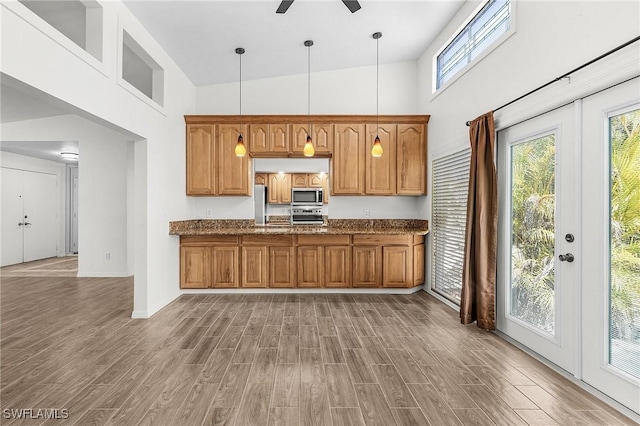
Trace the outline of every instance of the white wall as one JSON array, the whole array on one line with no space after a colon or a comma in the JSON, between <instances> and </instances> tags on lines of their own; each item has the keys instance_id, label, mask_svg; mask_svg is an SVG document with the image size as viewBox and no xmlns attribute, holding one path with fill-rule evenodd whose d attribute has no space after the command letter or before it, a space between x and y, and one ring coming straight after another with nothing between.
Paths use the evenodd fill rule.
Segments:
<instances>
[{"instance_id":1,"label":"white wall","mask_svg":"<svg viewBox=\"0 0 640 426\"><path fill-rule=\"evenodd\" d=\"M633 1L515 1L516 32L486 57L477 63L458 79L439 93L432 94L433 71L432 66L433 56L457 30L478 5L478 1L469 1L459 11L437 38L426 50L418 62L418 81L419 113L432 115L429 124L429 158L452 149L458 149L468 145L468 129L465 122L498 107L623 43L638 35L640 24L640 3ZM496 113L496 122L499 127L542 111L556 103L563 102L568 86L577 84L578 76L569 83L564 81L544 90L549 94L534 101L528 100L514 105ZM638 51L638 44L627 49ZM634 68L637 73L637 61Z\"/></svg>"},{"instance_id":2,"label":"white wall","mask_svg":"<svg viewBox=\"0 0 640 426\"><path fill-rule=\"evenodd\" d=\"M331 71L311 73L311 114L376 114L376 68L373 66ZM307 114L307 74L242 81L242 113L262 115L277 114ZM380 65L379 86L379 114L415 114L418 100L417 96L416 61ZM198 114L239 114L239 83L232 83L198 87L196 94L196 105Z\"/></svg>"},{"instance_id":3,"label":"white wall","mask_svg":"<svg viewBox=\"0 0 640 426\"><path fill-rule=\"evenodd\" d=\"M51 95L73 108L75 113L89 119L139 136L135 143L135 251L134 317L145 317L152 314L179 295L179 261L178 238L168 235L168 221L189 218L190 211L185 193L185 171L184 114L193 114L195 110L195 88L179 68L152 38L120 1L102 1L104 24L103 57L101 62L55 31L19 2L1 2L0 9L2 63L0 70L3 74L43 92ZM164 107L156 105L123 81L119 71L122 32L123 28L164 68Z\"/></svg>"},{"instance_id":4,"label":"white wall","mask_svg":"<svg viewBox=\"0 0 640 426\"><path fill-rule=\"evenodd\" d=\"M311 114L376 114L376 68L373 66L332 71L311 73ZM242 113L260 115L307 114L307 74L257 80L242 81ZM413 61L380 66L379 89L379 114L415 114L417 110L417 64ZM330 196L328 212L330 218L364 218L364 208L371 211L371 218L418 218L418 200L426 197L372 197L368 196L352 197ZM197 114L239 114L239 84L235 83L198 87L196 93ZM211 198L203 197L190 200L192 216L203 218L206 210L212 210L215 218L253 218L253 197L221 197ZM284 207L270 207L268 214L286 214Z\"/></svg>"},{"instance_id":5,"label":"white wall","mask_svg":"<svg viewBox=\"0 0 640 426\"><path fill-rule=\"evenodd\" d=\"M57 176L58 188L58 201L57 209L59 221L57 243L57 256L65 256L66 236L65 206L66 194L66 190L67 168L65 164L7 152L0 152L0 166L7 168L52 174Z\"/></svg>"},{"instance_id":6,"label":"white wall","mask_svg":"<svg viewBox=\"0 0 640 426\"><path fill-rule=\"evenodd\" d=\"M134 240L128 237L128 224L134 214L128 190L134 185L127 180L134 177L129 173L128 146L133 144L127 136L74 115L59 116L3 124L0 134L1 140L26 141L45 141L50 140L78 142L80 158L79 169L79 239L78 276L127 276L133 274L128 253L133 253Z\"/></svg>"}]
</instances>

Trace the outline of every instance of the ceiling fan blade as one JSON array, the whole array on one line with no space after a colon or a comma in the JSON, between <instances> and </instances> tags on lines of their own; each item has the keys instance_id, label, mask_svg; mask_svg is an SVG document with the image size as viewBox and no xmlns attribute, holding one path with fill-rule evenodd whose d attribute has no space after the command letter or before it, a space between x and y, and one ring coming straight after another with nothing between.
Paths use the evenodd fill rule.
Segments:
<instances>
[{"instance_id":1,"label":"ceiling fan blade","mask_svg":"<svg viewBox=\"0 0 640 426\"><path fill-rule=\"evenodd\" d=\"M277 10L276 9L276 13L280 14L284 14L288 9L290 7L294 0L282 0Z\"/></svg>"},{"instance_id":2,"label":"ceiling fan blade","mask_svg":"<svg viewBox=\"0 0 640 426\"><path fill-rule=\"evenodd\" d=\"M347 7L350 11L352 13L354 13L360 9L361 7L358 1L356 0L342 0L342 1Z\"/></svg>"}]
</instances>

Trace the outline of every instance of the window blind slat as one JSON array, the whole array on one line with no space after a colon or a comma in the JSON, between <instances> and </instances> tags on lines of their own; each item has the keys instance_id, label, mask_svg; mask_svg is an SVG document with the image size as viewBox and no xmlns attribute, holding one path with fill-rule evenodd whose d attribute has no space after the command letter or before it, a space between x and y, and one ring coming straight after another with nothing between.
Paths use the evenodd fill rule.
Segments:
<instances>
[{"instance_id":1,"label":"window blind slat","mask_svg":"<svg viewBox=\"0 0 640 426\"><path fill-rule=\"evenodd\" d=\"M458 304L460 300L466 219L469 165L471 150L468 148L449 155L433 160L432 171L432 182L433 187L432 196L432 249L431 289Z\"/></svg>"}]
</instances>

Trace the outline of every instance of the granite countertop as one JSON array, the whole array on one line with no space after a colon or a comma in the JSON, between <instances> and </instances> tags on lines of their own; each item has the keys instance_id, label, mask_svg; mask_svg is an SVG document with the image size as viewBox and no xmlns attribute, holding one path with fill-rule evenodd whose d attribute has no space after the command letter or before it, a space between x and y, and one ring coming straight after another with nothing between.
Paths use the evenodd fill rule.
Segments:
<instances>
[{"instance_id":1,"label":"granite countertop","mask_svg":"<svg viewBox=\"0 0 640 426\"><path fill-rule=\"evenodd\" d=\"M255 225L255 220L225 220L204 219L198 220L173 221L169 223L169 235L187 236L210 235L258 235L262 234L279 235L314 234L328 234L341 235L350 234L391 235L425 235L429 232L427 220L409 219L329 219L326 226L314 225L290 225L280 222L264 225Z\"/></svg>"}]
</instances>

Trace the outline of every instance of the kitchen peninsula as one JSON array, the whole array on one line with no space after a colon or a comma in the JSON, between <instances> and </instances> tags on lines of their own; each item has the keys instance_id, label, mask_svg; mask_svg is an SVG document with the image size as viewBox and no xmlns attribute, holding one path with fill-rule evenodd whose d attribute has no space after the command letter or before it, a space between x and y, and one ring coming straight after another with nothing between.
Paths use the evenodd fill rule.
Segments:
<instances>
[{"instance_id":1,"label":"kitchen peninsula","mask_svg":"<svg viewBox=\"0 0 640 426\"><path fill-rule=\"evenodd\" d=\"M169 234L180 236L181 289L264 288L385 288L405 292L419 289L425 279L424 250L425 236L428 232L428 221L422 220L369 219L329 219L327 226L255 226L254 220L192 220L171 222Z\"/></svg>"}]
</instances>

